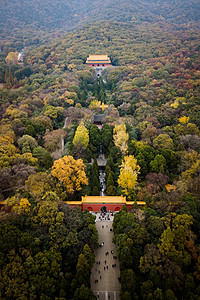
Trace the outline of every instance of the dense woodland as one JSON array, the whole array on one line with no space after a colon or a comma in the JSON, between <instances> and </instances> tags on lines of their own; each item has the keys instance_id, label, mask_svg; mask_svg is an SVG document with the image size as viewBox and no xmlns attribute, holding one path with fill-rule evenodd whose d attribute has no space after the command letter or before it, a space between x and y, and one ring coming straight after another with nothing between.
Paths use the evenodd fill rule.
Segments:
<instances>
[{"instance_id":1,"label":"dense woodland","mask_svg":"<svg viewBox=\"0 0 200 300\"><path fill-rule=\"evenodd\" d=\"M135 21L131 23L103 22L90 24L57 38L48 37L49 43L29 49L22 64L17 62L17 49L21 42L14 48L8 34L7 44L0 53L0 201L7 201L0 214L0 250L1 256L0 299L95 299L90 288L90 271L94 261L94 252L98 239L93 216L86 211L72 210L63 201L80 199L82 195L100 195L99 172L96 158L99 154L100 144L107 160L106 171L106 195L125 195L127 199L136 202L129 213L125 208L114 217L114 240L118 246L118 255L120 262L121 299L199 299L200 295L200 133L200 113L199 90L200 79L199 58L199 31L194 25L169 23L161 17L157 22ZM94 70L85 64L88 54L106 54L111 57L112 66L104 70L103 78L96 78ZM105 114L102 130L91 122L95 114ZM147 203L144 208L137 208L137 199ZM168 15L171 19L177 16L175 9ZM61 147L64 138L64 151ZM161 3L154 2L160 8Z\"/></svg>"},{"instance_id":2,"label":"dense woodland","mask_svg":"<svg viewBox=\"0 0 200 300\"><path fill-rule=\"evenodd\" d=\"M19 50L25 47L32 47L48 41L53 37L59 36L63 33L72 29L79 28L86 24L103 20L111 21L124 22L141 25L142 22L152 24L156 22L169 21L175 24L187 26L195 25L199 27L199 12L200 6L198 0L193 0L189 1L183 0L167 0L163 1L153 0L143 0L139 2L135 0L125 0L118 2L114 0L105 0L100 2L97 0L84 0L80 1L76 0L67 1L63 0L56 0L52 1L46 0L38 1L26 0L22 2L19 0L3 1L1 5L0 34L1 32L0 46L5 52L12 48Z\"/></svg>"}]
</instances>

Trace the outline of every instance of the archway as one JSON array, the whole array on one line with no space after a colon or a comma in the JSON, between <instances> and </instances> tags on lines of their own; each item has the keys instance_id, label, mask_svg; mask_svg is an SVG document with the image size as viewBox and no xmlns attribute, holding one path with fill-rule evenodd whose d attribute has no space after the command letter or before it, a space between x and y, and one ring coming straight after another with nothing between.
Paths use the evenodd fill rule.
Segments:
<instances>
[{"instance_id":1,"label":"archway","mask_svg":"<svg viewBox=\"0 0 200 300\"><path fill-rule=\"evenodd\" d=\"M116 207L115 210L116 211L120 211L120 207Z\"/></svg>"},{"instance_id":2,"label":"archway","mask_svg":"<svg viewBox=\"0 0 200 300\"><path fill-rule=\"evenodd\" d=\"M102 206L101 209L102 214L103 213L107 212L107 210L106 206Z\"/></svg>"},{"instance_id":3,"label":"archway","mask_svg":"<svg viewBox=\"0 0 200 300\"><path fill-rule=\"evenodd\" d=\"M90 211L93 211L92 207L88 207L89 212Z\"/></svg>"}]
</instances>

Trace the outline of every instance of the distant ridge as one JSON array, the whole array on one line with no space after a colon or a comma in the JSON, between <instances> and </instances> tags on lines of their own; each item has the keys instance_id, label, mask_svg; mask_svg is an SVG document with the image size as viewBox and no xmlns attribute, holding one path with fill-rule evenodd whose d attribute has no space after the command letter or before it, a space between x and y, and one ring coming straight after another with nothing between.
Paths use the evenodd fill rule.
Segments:
<instances>
[{"instance_id":1,"label":"distant ridge","mask_svg":"<svg viewBox=\"0 0 200 300\"><path fill-rule=\"evenodd\" d=\"M109 21L126 22L134 23L141 22L157 22L160 20L168 21L179 24L194 24L198 27L200 6L200 2L195 0L188 1L184 0L176 0L172 1L168 0L163 1L149 0L138 1L134 0L125 0L121 1L109 0L105 0L100 2L97 0L84 0L80 1L76 0L69 1L61 0L56 0L52 1L48 0L26 0L22 2L21 0L15 0L11 1L1 1L1 8L0 29L2 38L6 40L6 35L15 34L23 39L33 36L37 36L39 32L48 33L59 29L70 30L75 28L79 28L88 23L105 20Z\"/></svg>"}]
</instances>

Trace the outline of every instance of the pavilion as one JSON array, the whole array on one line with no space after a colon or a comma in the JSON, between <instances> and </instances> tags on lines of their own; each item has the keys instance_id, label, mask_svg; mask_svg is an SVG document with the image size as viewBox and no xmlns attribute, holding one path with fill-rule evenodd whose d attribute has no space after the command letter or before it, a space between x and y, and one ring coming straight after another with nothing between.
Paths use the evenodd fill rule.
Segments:
<instances>
[{"instance_id":1,"label":"pavilion","mask_svg":"<svg viewBox=\"0 0 200 300\"><path fill-rule=\"evenodd\" d=\"M97 116L97 114L93 116L92 122L93 124L98 126L102 126L103 122L104 118L105 120L106 115L102 114L98 114Z\"/></svg>"}]
</instances>

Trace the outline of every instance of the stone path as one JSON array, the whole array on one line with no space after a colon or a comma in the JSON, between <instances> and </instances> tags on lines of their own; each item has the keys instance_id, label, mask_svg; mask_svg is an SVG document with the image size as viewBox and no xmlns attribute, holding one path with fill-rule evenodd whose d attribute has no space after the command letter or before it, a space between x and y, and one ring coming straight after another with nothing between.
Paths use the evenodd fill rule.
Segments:
<instances>
[{"instance_id":1,"label":"stone path","mask_svg":"<svg viewBox=\"0 0 200 300\"><path fill-rule=\"evenodd\" d=\"M106 191L105 176L105 171L104 173L101 169L100 172L99 178L100 182L100 196L106 196L105 189Z\"/></svg>"},{"instance_id":2,"label":"stone path","mask_svg":"<svg viewBox=\"0 0 200 300\"><path fill-rule=\"evenodd\" d=\"M61 138L61 143L62 151L64 151L64 137ZM67 124L68 117L66 117L63 128L64 130L66 128L66 124Z\"/></svg>"},{"instance_id":3,"label":"stone path","mask_svg":"<svg viewBox=\"0 0 200 300\"><path fill-rule=\"evenodd\" d=\"M91 287L97 299L103 300L107 300L109 299L114 300L118 300L120 299L119 295L120 291L120 284L118 279L120 275L119 264L118 260L113 257L117 257L116 246L112 243L113 233L110 229L112 229L112 221L106 221L100 221L96 222L96 227L98 231L99 235L99 244L104 244L95 251L96 256L95 263L92 269L91 280ZM97 214L97 220L100 219ZM107 251L109 254L106 255Z\"/></svg>"}]
</instances>

